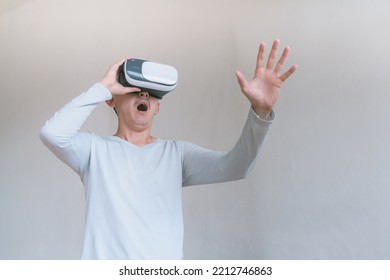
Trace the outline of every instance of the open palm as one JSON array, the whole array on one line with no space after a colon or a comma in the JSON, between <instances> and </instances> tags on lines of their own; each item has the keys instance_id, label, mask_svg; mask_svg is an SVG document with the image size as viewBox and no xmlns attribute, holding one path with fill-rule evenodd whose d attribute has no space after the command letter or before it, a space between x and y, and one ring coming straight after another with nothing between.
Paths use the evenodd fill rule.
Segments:
<instances>
[{"instance_id":1,"label":"open palm","mask_svg":"<svg viewBox=\"0 0 390 280\"><path fill-rule=\"evenodd\" d=\"M256 113L263 119L267 119L272 111L277 101L283 82L297 69L297 65L293 65L284 73L280 76L280 71L290 51L290 47L285 47L283 52L275 67L274 66L277 50L280 44L280 40L274 40L267 62L266 67L263 67L264 54L265 50L265 43L260 44L254 78L248 81L241 72L237 71L236 73L239 84L244 95L247 97Z\"/></svg>"}]
</instances>

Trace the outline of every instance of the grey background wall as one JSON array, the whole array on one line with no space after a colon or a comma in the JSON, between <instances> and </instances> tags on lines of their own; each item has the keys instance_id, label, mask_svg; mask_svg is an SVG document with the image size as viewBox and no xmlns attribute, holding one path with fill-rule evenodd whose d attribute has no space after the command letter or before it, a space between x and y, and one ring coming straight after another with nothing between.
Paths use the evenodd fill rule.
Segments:
<instances>
[{"instance_id":1,"label":"grey background wall","mask_svg":"<svg viewBox=\"0 0 390 280\"><path fill-rule=\"evenodd\" d=\"M389 1L249 0L242 1L202 0L191 1L175 0L158 1L90 0L32 0L20 1L0 1L0 236L0 259L78 259L81 248L84 216L84 196L82 184L76 174L56 159L39 141L38 132L44 121L69 100L87 89L101 78L110 64L127 55L164 62L176 66L181 76L178 89L163 100L161 113L155 121L154 135L164 138L188 140L212 149L227 150L236 142L250 106L240 92L234 74L237 69L252 77L259 42L265 41L269 47L275 37L293 48L287 64L299 63L298 72L286 83L276 110L277 116L252 174L245 181L186 188L183 196L185 224L185 259L390 259L390 253L390 109L390 72ZM83 128L101 134L114 134L116 126L115 114L103 103L93 113Z\"/></svg>"}]
</instances>

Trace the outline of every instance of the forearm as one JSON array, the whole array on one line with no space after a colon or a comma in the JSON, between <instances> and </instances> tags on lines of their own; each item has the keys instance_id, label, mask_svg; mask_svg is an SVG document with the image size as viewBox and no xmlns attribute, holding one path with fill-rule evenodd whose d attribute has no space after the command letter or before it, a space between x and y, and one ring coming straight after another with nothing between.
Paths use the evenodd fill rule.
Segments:
<instances>
[{"instance_id":1,"label":"forearm","mask_svg":"<svg viewBox=\"0 0 390 280\"><path fill-rule=\"evenodd\" d=\"M183 186L202 184L215 183L237 180L244 178L249 174L256 160L269 128L272 123L274 116L273 111L268 121L260 119L251 108L241 135L233 149L229 153L212 151L201 148L194 145L189 147L183 165Z\"/></svg>"},{"instance_id":2,"label":"forearm","mask_svg":"<svg viewBox=\"0 0 390 280\"><path fill-rule=\"evenodd\" d=\"M96 107L100 103L111 98L110 92L101 84L96 84L88 90L68 103L51 117L40 130L40 137L43 143L58 157L77 171L77 157L74 142L74 137L79 131L82 125L90 114Z\"/></svg>"},{"instance_id":3,"label":"forearm","mask_svg":"<svg viewBox=\"0 0 390 280\"><path fill-rule=\"evenodd\" d=\"M272 110L267 116L267 120L265 120L260 116L251 108L246 122L241 135L235 146L226 156L225 172L232 175L237 179L241 179L247 177L254 165L257 159L263 143L274 118L274 113Z\"/></svg>"}]
</instances>

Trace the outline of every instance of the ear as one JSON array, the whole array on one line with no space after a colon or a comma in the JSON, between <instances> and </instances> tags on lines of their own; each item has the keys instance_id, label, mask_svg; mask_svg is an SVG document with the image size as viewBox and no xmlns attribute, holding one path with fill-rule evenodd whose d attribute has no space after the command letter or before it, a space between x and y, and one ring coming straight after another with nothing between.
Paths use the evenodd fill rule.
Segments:
<instances>
[{"instance_id":1,"label":"ear","mask_svg":"<svg viewBox=\"0 0 390 280\"><path fill-rule=\"evenodd\" d=\"M157 115L159 113L160 109L160 102L157 102L156 110L155 111L155 115Z\"/></svg>"},{"instance_id":2,"label":"ear","mask_svg":"<svg viewBox=\"0 0 390 280\"><path fill-rule=\"evenodd\" d=\"M106 104L110 107L114 108L116 104L115 103L114 98L111 99L106 101Z\"/></svg>"}]
</instances>

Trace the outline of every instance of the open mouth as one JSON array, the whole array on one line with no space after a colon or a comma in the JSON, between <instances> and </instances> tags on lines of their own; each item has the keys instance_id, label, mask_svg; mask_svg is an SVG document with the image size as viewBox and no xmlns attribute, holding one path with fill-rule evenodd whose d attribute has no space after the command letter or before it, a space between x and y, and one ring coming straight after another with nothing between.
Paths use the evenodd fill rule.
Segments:
<instances>
[{"instance_id":1,"label":"open mouth","mask_svg":"<svg viewBox=\"0 0 390 280\"><path fill-rule=\"evenodd\" d=\"M147 111L148 109L148 108L145 104L141 104L137 106L137 109L140 111Z\"/></svg>"},{"instance_id":2,"label":"open mouth","mask_svg":"<svg viewBox=\"0 0 390 280\"><path fill-rule=\"evenodd\" d=\"M141 101L137 102L136 107L138 111L145 112L149 109L149 105L148 101L144 100L139 100Z\"/></svg>"}]
</instances>

